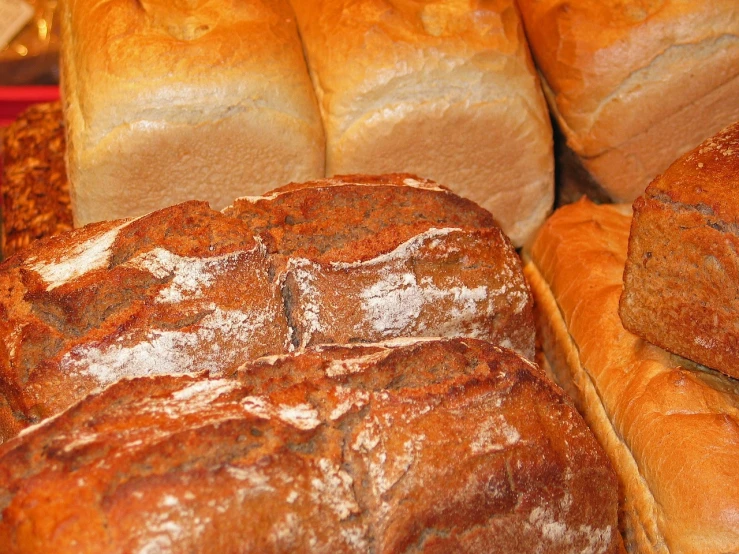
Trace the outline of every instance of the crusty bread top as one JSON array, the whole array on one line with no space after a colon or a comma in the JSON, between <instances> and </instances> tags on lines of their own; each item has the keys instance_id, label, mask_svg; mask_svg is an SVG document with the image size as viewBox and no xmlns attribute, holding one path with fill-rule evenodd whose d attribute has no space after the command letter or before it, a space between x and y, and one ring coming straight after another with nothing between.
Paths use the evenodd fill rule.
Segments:
<instances>
[{"instance_id":1,"label":"crusty bread top","mask_svg":"<svg viewBox=\"0 0 739 554\"><path fill-rule=\"evenodd\" d=\"M727 224L739 225L739 121L726 128L674 162L668 169L647 187L645 197L656 197L662 201L677 204L700 211L708 216L712 223L720 226Z\"/></svg>"},{"instance_id":2,"label":"crusty bread top","mask_svg":"<svg viewBox=\"0 0 739 554\"><path fill-rule=\"evenodd\" d=\"M594 156L613 146L619 145L635 133L635 129L644 130L739 75L739 4L733 0L518 0L533 53L551 94L560 122L566 130L571 145L581 155ZM714 71L704 72L711 63L717 63ZM629 117L622 116L629 107L633 106ZM692 69L702 74L695 78L691 73Z\"/></svg>"},{"instance_id":3,"label":"crusty bread top","mask_svg":"<svg viewBox=\"0 0 739 554\"><path fill-rule=\"evenodd\" d=\"M115 127L144 121L151 125L212 121L249 109L268 109L320 125L315 99L302 52L293 13L287 0L253 0L234 2L223 0L68 0L65 4L63 27L64 52L62 66L65 101L75 121L73 129L84 130L85 143L74 145L78 149L94 145Z\"/></svg>"},{"instance_id":4,"label":"crusty bread top","mask_svg":"<svg viewBox=\"0 0 739 554\"><path fill-rule=\"evenodd\" d=\"M574 343L580 363L589 376L615 431L638 465L641 479L645 480L653 496L654 518L669 551L696 554L736 552L739 547L739 432L739 383L716 372L702 369L639 338L623 329L618 312L631 218L627 206L597 206L586 200L559 209L543 227L532 247L531 256L535 265L548 284Z\"/></svg>"},{"instance_id":5,"label":"crusty bread top","mask_svg":"<svg viewBox=\"0 0 739 554\"><path fill-rule=\"evenodd\" d=\"M241 219L266 242L267 248L283 255L307 257L314 261L324 263L348 263L366 261L391 251L415 237L432 229L500 229L492 214L471 201L462 198L434 182L408 174L389 174L380 176L348 175L301 183L292 183L259 197L246 197L236 200L233 205L223 210L224 214ZM508 242L500 232L502 241Z\"/></svg>"}]
</instances>

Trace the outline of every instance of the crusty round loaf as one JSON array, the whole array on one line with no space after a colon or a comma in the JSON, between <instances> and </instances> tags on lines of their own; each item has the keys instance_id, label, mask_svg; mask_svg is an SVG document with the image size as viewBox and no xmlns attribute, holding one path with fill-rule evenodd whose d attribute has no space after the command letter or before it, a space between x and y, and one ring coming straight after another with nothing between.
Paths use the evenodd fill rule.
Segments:
<instances>
[{"instance_id":1,"label":"crusty round loaf","mask_svg":"<svg viewBox=\"0 0 739 554\"><path fill-rule=\"evenodd\" d=\"M456 339L353 346L318 347L303 354L272 357L245 365L238 380L182 376L125 379L0 447L0 543L7 554L35 553L182 552L217 553L316 552L399 553L406 552L535 553L616 553L621 541L617 531L617 488L614 472L588 428L561 391L537 367L512 352L480 341Z\"/></svg>"},{"instance_id":2,"label":"crusty round loaf","mask_svg":"<svg viewBox=\"0 0 739 554\"><path fill-rule=\"evenodd\" d=\"M197 201L181 204L135 219L94 224L38 243L0 265L0 435L4 439L23 427L58 412L97 388L107 386L125 376L208 371L214 376L230 374L246 359L321 343L378 341L398 336L472 336L507 346L532 359L535 350L531 296L516 252L489 212L437 185L404 174L364 179L359 176L295 185L264 197L243 199L222 214Z\"/></svg>"}]
</instances>

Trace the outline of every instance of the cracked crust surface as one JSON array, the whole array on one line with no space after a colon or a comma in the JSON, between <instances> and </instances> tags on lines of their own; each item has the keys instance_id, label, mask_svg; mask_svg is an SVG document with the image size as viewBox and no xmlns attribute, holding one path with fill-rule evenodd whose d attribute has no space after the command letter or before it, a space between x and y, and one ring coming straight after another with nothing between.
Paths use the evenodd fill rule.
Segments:
<instances>
[{"instance_id":1,"label":"cracked crust surface","mask_svg":"<svg viewBox=\"0 0 739 554\"><path fill-rule=\"evenodd\" d=\"M402 174L363 182L360 177L293 185L268 197L244 200L222 214L197 201L178 205L135 219L94 224L38 243L6 261L0 274L0 417L3 439L14 435L20 428L54 414L92 391L128 376L205 371L228 376L247 359L319 343L381 341L397 336L471 336L499 343L533 358L534 334L531 297L516 253L488 212L437 186ZM397 215L385 217L381 206L398 205Z\"/></svg>"},{"instance_id":2,"label":"cracked crust surface","mask_svg":"<svg viewBox=\"0 0 739 554\"><path fill-rule=\"evenodd\" d=\"M603 452L565 395L537 367L512 352L472 339L405 341L378 344L318 347L305 352L254 360L241 368L237 379L207 379L202 376L165 376L124 380L0 447L0 541L13 553L52 550L63 553L163 550L210 552L470 552L609 553L618 551L616 478Z\"/></svg>"}]
</instances>

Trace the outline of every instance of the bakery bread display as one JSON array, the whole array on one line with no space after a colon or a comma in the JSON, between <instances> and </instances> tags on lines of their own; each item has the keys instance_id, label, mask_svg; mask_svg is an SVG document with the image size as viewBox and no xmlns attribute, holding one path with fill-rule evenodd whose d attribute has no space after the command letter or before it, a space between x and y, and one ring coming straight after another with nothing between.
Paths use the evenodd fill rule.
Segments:
<instances>
[{"instance_id":1,"label":"bakery bread display","mask_svg":"<svg viewBox=\"0 0 739 554\"><path fill-rule=\"evenodd\" d=\"M287 0L261 0L182 3L165 0L92 2L81 0L68 0L62 7L62 90L68 146L68 171L75 224L136 216L183 201L194 200L208 201L214 209L222 209L239 196L261 193L292 180L306 180L324 176L325 149L323 129L293 15Z\"/></svg>"},{"instance_id":2,"label":"bakery bread display","mask_svg":"<svg viewBox=\"0 0 739 554\"><path fill-rule=\"evenodd\" d=\"M644 2L633 0L621 2L599 2L591 0L518 0L532 52L542 77L550 107L570 146L582 159L585 166L615 201L630 202L642 193L651 180L662 172L679 156L739 118L739 4L734 0Z\"/></svg>"},{"instance_id":3,"label":"bakery bread display","mask_svg":"<svg viewBox=\"0 0 739 554\"><path fill-rule=\"evenodd\" d=\"M520 258L489 212L433 183L403 174L368 178L356 176L291 185L263 197L244 198L221 214L201 202L182 203L135 219L100 222L34 244L7 260L0 268L0 439L15 435L20 429L62 410L94 390L131 376L206 371L214 375L230 375L245 360L320 343L377 341L402 336L467 336L490 340L533 359L535 334L530 292L523 276Z\"/></svg>"},{"instance_id":4,"label":"bakery bread display","mask_svg":"<svg viewBox=\"0 0 739 554\"><path fill-rule=\"evenodd\" d=\"M57 553L158 552L324 552L615 553L621 544L617 529L617 481L606 456L566 397L537 367L511 352L477 340L459 340L316 348L304 354L253 361L240 370L240 379L208 379L201 376L165 376L124 380L0 446L0 541L8 554L53 551Z\"/></svg>"},{"instance_id":5,"label":"bakery bread display","mask_svg":"<svg viewBox=\"0 0 739 554\"><path fill-rule=\"evenodd\" d=\"M0 181L2 200L0 219L0 260L20 250L36 239L57 234L72 229L72 218L69 199L69 190L65 167L65 141L60 102L33 105L20 114L3 133L2 164L2 177Z\"/></svg>"},{"instance_id":6,"label":"bakery bread display","mask_svg":"<svg viewBox=\"0 0 739 554\"><path fill-rule=\"evenodd\" d=\"M407 171L441 182L496 214L502 227L517 247L524 243L550 212L553 200L553 159L550 121L514 0L458 2L409 2L374 0L302 0L293 2L308 63L323 118L327 142L326 175L346 173L381 173Z\"/></svg>"},{"instance_id":7,"label":"bakery bread display","mask_svg":"<svg viewBox=\"0 0 739 554\"><path fill-rule=\"evenodd\" d=\"M619 312L625 328L659 346L739 379L739 237L736 232L739 216L739 124L735 123L679 159L662 175L651 183L635 204Z\"/></svg>"},{"instance_id":8,"label":"bakery bread display","mask_svg":"<svg viewBox=\"0 0 739 554\"><path fill-rule=\"evenodd\" d=\"M631 225L630 207L611 205L597 206L586 200L558 209L543 227L527 255L525 270L535 296L538 326L546 359L608 453L620 478L622 491L621 522L628 551L646 553L715 554L739 551L739 408L739 382L664 351L625 330L617 313Z\"/></svg>"}]
</instances>

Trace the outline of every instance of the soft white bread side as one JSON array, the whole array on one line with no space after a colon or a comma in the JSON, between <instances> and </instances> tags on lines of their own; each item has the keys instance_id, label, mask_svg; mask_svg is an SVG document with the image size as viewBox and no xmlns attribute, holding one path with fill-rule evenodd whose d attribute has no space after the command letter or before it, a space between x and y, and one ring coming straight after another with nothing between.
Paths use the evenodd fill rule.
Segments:
<instances>
[{"instance_id":1,"label":"soft white bread side","mask_svg":"<svg viewBox=\"0 0 739 554\"><path fill-rule=\"evenodd\" d=\"M62 80L68 144L68 167L75 224L139 215L188 199L207 200L215 210L223 208L240 196L260 193L292 180L306 180L324 176L325 142L316 100L306 67L293 13L286 0L211 1L131 0L67 0L62 13L63 39Z\"/></svg>"},{"instance_id":2,"label":"soft white bread side","mask_svg":"<svg viewBox=\"0 0 739 554\"><path fill-rule=\"evenodd\" d=\"M679 156L739 118L739 3L735 0L665 0L661 2L581 0L518 0L534 57L541 72L550 106L571 147L582 159L587 168L615 201L631 202Z\"/></svg>"},{"instance_id":3,"label":"soft white bread side","mask_svg":"<svg viewBox=\"0 0 739 554\"><path fill-rule=\"evenodd\" d=\"M536 300L543 347L548 362L608 452L621 479L623 493L621 521L628 549L632 552L699 554L739 552L739 382L702 368L646 342L625 330L619 320L618 309L631 219L628 206L598 206L583 200L558 210L543 227L528 253L525 270Z\"/></svg>"},{"instance_id":4,"label":"soft white bread side","mask_svg":"<svg viewBox=\"0 0 739 554\"><path fill-rule=\"evenodd\" d=\"M293 3L324 122L327 138L327 174L409 172L441 182L491 211L517 247L524 243L550 211L553 200L552 129L514 0L448 0L422 3L399 0L297 0Z\"/></svg>"}]
</instances>

